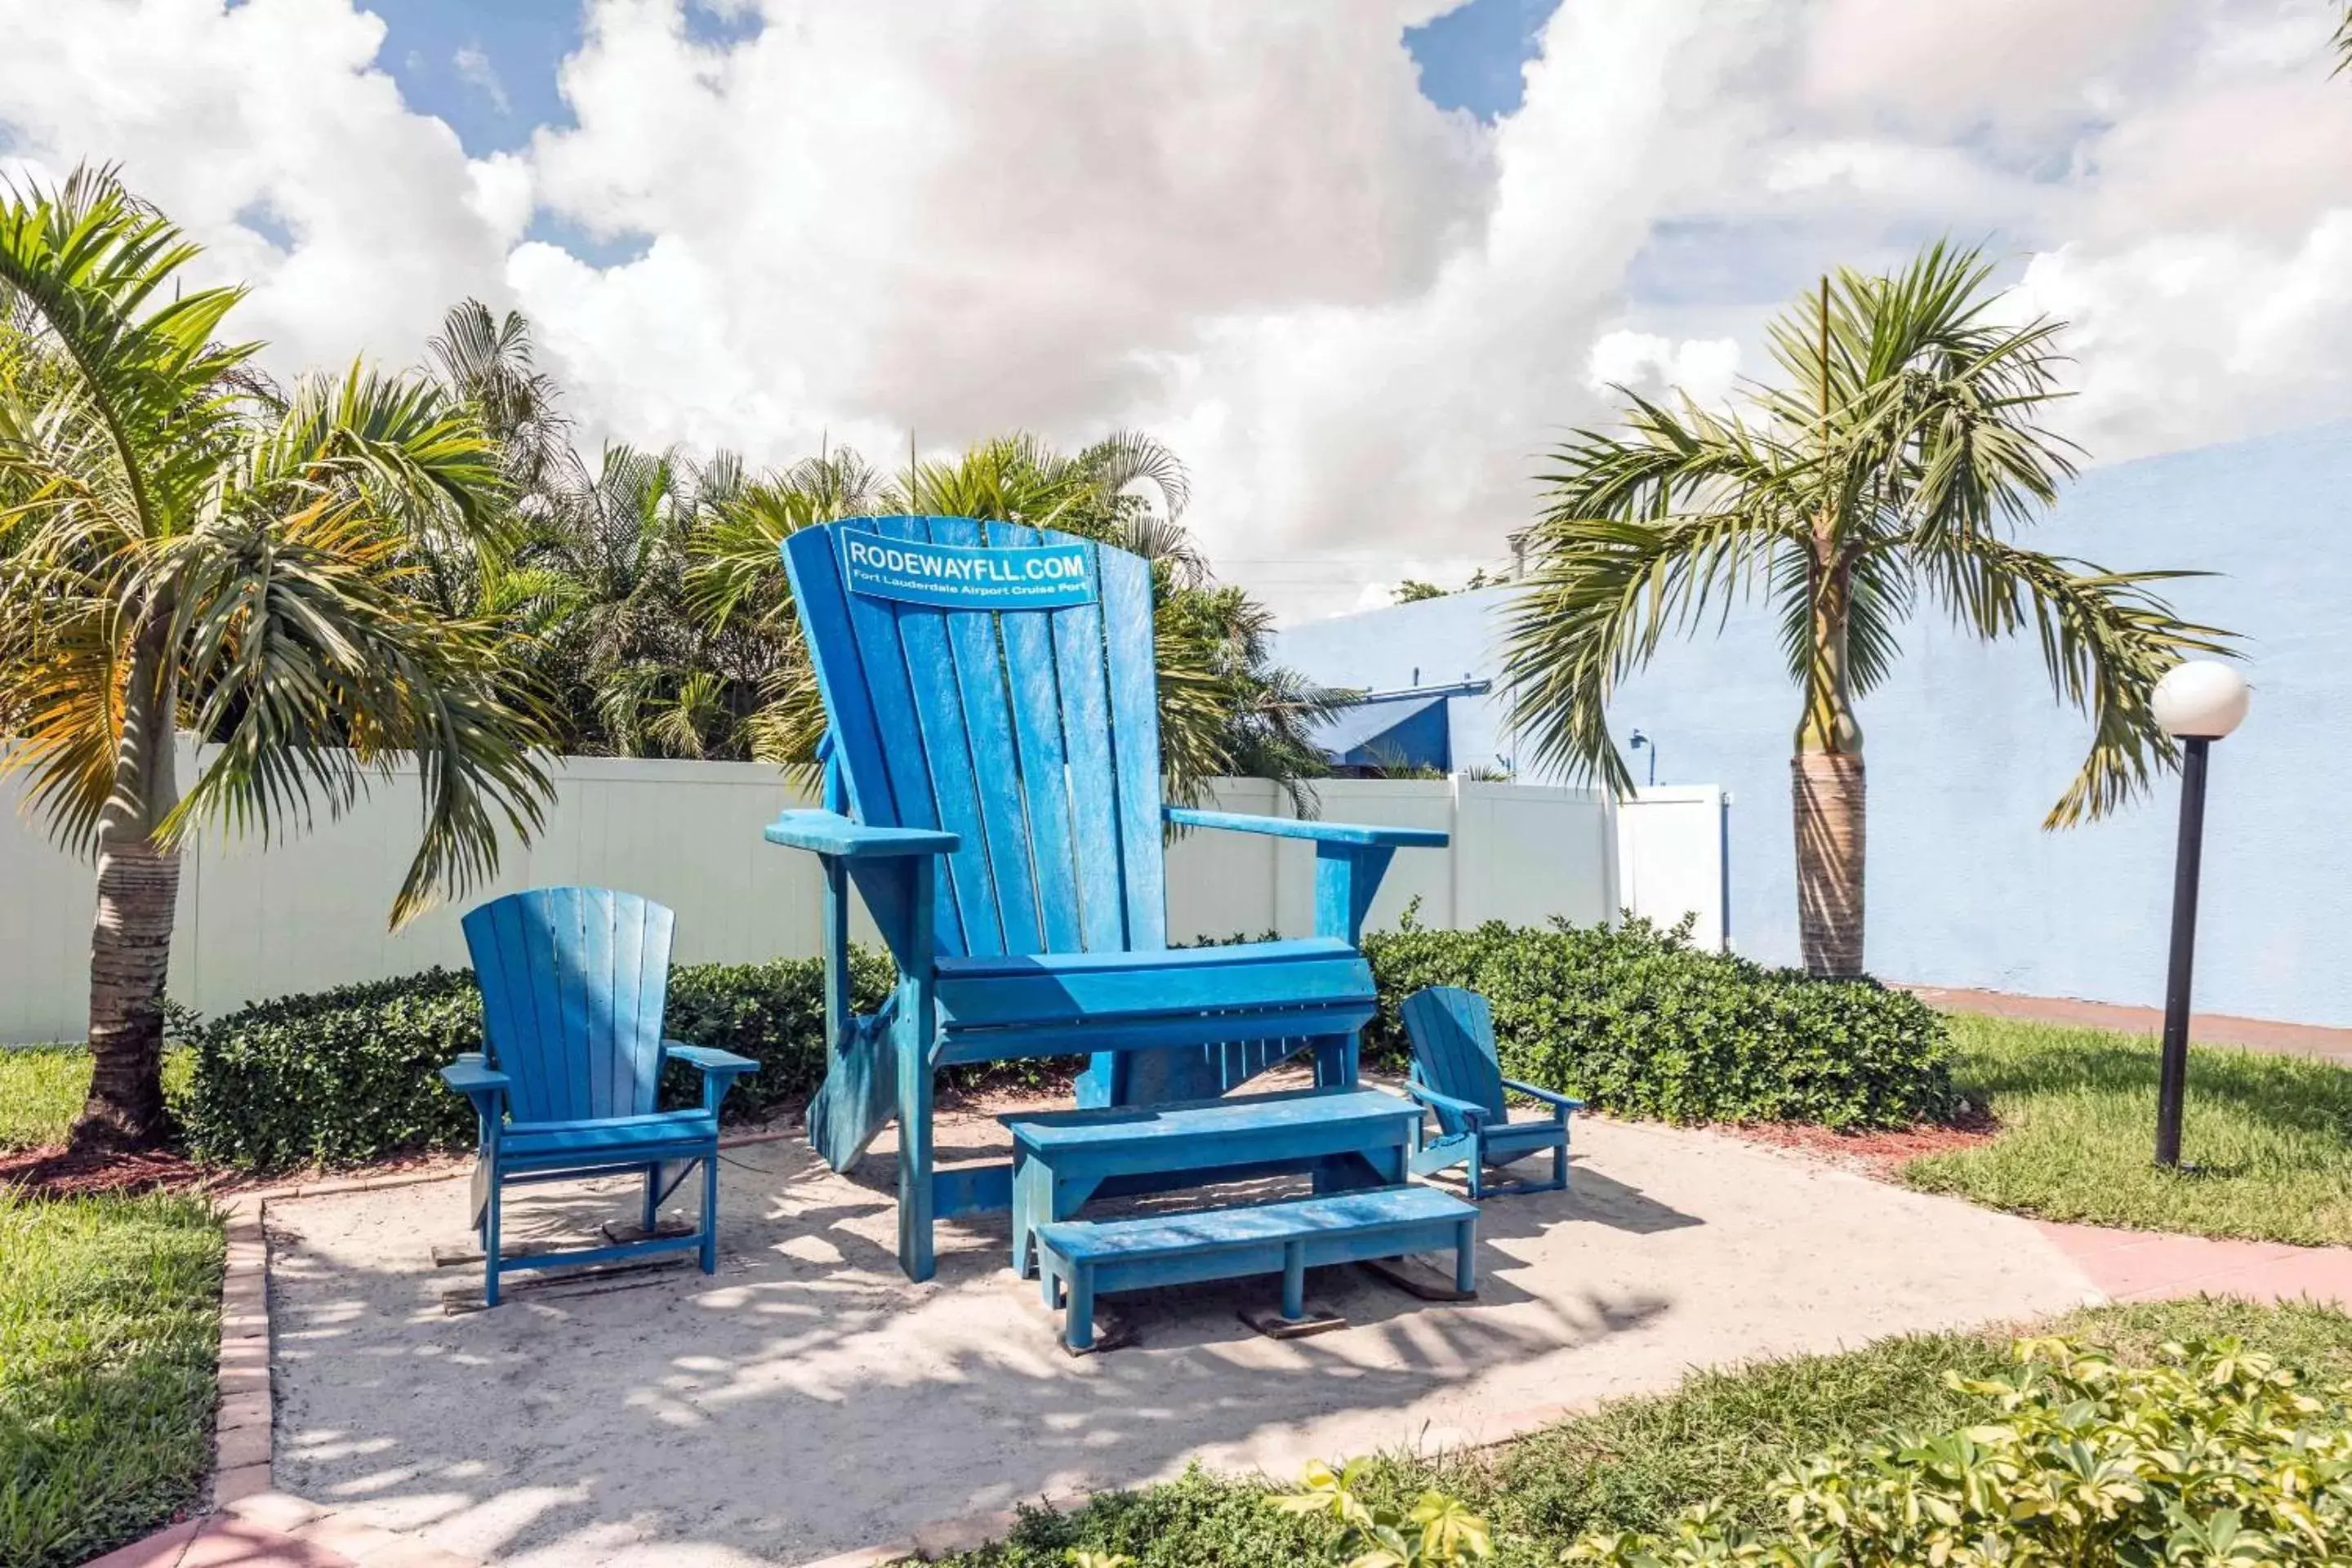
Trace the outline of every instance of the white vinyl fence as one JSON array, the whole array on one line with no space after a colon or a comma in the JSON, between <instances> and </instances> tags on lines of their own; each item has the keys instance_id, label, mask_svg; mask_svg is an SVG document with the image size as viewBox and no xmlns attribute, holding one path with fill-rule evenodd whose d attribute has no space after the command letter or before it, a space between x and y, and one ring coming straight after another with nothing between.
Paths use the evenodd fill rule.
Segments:
<instances>
[{"instance_id":1,"label":"white vinyl fence","mask_svg":"<svg viewBox=\"0 0 2352 1568\"><path fill-rule=\"evenodd\" d=\"M538 838L504 855L500 880L467 901L528 886L578 884L628 888L677 910L677 962L752 961L818 952L821 880L814 858L764 844L760 830L782 808L805 803L767 765L571 758L556 773L556 801ZM436 909L396 934L384 929L389 905L415 848L418 802L411 771L344 818L266 849L252 840L193 846L184 861L170 989L174 999L211 1016L252 1000L467 962L456 908ZM1423 924L1440 928L1563 916L1584 924L1610 919L1628 901L1618 870L1633 815L1589 791L1454 781L1322 781L1319 815L1332 820L1443 827L1454 836L1447 850L1399 850L1370 921L1387 927L1416 896ZM18 810L26 790L22 777L0 778L0 1043L79 1037L85 1028L92 874L88 863L57 850ZM1171 846L1168 890L1171 937L1312 931L1313 856L1307 843L1199 830ZM1701 826L1642 816L1633 861L1673 907L1643 897L1632 907L1670 921L1706 876L1646 870L1716 852L1716 821L1704 822L1705 843L1684 852L1665 841ZM1223 780L1214 804L1242 813L1289 815L1283 795L1265 780Z\"/></svg>"}]
</instances>

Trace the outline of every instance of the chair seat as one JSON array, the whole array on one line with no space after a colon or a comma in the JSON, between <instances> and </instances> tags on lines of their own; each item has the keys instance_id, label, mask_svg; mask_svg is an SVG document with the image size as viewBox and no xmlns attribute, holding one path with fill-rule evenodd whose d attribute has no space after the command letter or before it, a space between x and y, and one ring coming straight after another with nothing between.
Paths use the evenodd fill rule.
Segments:
<instances>
[{"instance_id":1,"label":"chair seat","mask_svg":"<svg viewBox=\"0 0 2352 1568\"><path fill-rule=\"evenodd\" d=\"M1369 965L1351 945L1336 938L1307 939L1152 951L940 958L937 965L940 1012L948 1028L963 1030L1069 1022L1110 1023L1140 1018L1360 1005L1375 1000L1376 989Z\"/></svg>"},{"instance_id":2,"label":"chair seat","mask_svg":"<svg viewBox=\"0 0 2352 1568\"><path fill-rule=\"evenodd\" d=\"M580 1160L612 1161L688 1146L714 1144L719 1132L716 1114L698 1109L627 1117L557 1122L509 1123L500 1139L500 1164L511 1167Z\"/></svg>"}]
</instances>

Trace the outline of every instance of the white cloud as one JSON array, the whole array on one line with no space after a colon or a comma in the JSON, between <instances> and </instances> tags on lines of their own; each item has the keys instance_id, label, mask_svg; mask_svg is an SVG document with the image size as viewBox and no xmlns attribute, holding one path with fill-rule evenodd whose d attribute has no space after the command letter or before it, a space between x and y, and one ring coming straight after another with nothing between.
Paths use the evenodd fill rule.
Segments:
<instances>
[{"instance_id":1,"label":"white cloud","mask_svg":"<svg viewBox=\"0 0 2352 1568\"><path fill-rule=\"evenodd\" d=\"M2326 0L1564 0L1527 73L1525 106L1490 128L1428 104L1399 34L1447 1L877 0L735 0L713 10L765 25L721 48L689 40L681 0L591 0L586 42L561 73L578 123L512 153L469 161L445 125L410 112L373 62L383 27L347 0L0 0L0 113L19 166L107 157L215 247L214 266L256 283L247 329L277 338L276 363L415 355L444 307L468 291L524 304L593 434L738 446L761 461L852 440L881 462L1019 425L1073 441L1128 423L1169 438L1195 468L1195 521L1214 553L1292 615L1344 609L1424 563L1493 562L1533 510L1538 457L1570 426L1607 416L1607 382L1717 397L1761 354L1761 321L1823 266L1888 264L1933 234L1991 242L2034 306L2072 317L2080 391L2067 426L2102 459L2343 415L2352 401L2352 83L2326 79ZM645 237L635 260L601 268L523 236L541 205L595 237ZM259 209L285 226L283 251L236 218Z\"/></svg>"},{"instance_id":2,"label":"white cloud","mask_svg":"<svg viewBox=\"0 0 2352 1568\"><path fill-rule=\"evenodd\" d=\"M391 79L373 67L384 25L342 0L252 0L226 11L214 0L0 0L0 121L13 131L13 163L23 174L55 181L80 161L120 161L126 179L211 247L202 265L208 275L248 280L255 291L234 321L242 331L272 341L268 361L280 370L341 363L358 353L411 361L446 309L467 292L496 288L504 256L528 217L511 195L517 168L470 164L447 125L406 110ZM264 208L292 237L285 251L236 218Z\"/></svg>"},{"instance_id":3,"label":"white cloud","mask_svg":"<svg viewBox=\"0 0 2352 1568\"><path fill-rule=\"evenodd\" d=\"M459 47L454 54L452 63L460 78L481 93L500 116L511 115L512 108L509 95L488 55L477 44L469 43Z\"/></svg>"},{"instance_id":4,"label":"white cloud","mask_svg":"<svg viewBox=\"0 0 2352 1568\"><path fill-rule=\"evenodd\" d=\"M1703 405L1717 405L1729 395L1738 374L1740 349L1736 338L1675 341L1654 334L1619 330L1605 334L1594 342L1589 359L1586 384L1600 393L1621 385L1648 396L1677 391Z\"/></svg>"}]
</instances>

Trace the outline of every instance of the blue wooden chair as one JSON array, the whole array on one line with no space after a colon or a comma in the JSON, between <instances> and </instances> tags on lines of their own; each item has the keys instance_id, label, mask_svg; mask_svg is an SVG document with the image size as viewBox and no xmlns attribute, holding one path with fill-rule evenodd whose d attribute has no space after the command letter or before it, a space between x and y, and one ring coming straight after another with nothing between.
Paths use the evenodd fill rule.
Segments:
<instances>
[{"instance_id":1,"label":"blue wooden chair","mask_svg":"<svg viewBox=\"0 0 2352 1568\"><path fill-rule=\"evenodd\" d=\"M1569 1186L1570 1114L1584 1107L1577 1100L1502 1077L1489 1005L1483 995L1458 987L1436 986L1418 991L1401 1006L1414 1057L1406 1091L1434 1112L1440 1135L1423 1142L1409 1161L1412 1172L1423 1175L1465 1163L1470 1197L1559 1190ZM1553 1153L1553 1174L1549 1183L1520 1182L1497 1187L1486 1184L1485 1169L1511 1163L1548 1150ZM1545 1102L1551 1112L1539 1120L1510 1121L1505 1101L1506 1089Z\"/></svg>"},{"instance_id":2,"label":"blue wooden chair","mask_svg":"<svg viewBox=\"0 0 2352 1568\"><path fill-rule=\"evenodd\" d=\"M1356 939L1394 849L1445 843L1444 832L1268 818L1167 807L1162 801L1150 565L1135 555L1067 534L969 519L888 517L808 527L783 541L784 562L827 717L824 810L788 810L765 830L769 841L819 854L826 872L828 1074L810 1110L811 1141L835 1171L848 1168L894 1114L899 1125L899 1261L911 1279L932 1275L934 1219L1011 1207L1010 1164L933 1170L931 1126L934 1071L948 1063L1092 1052L1079 1097L1085 1105L1137 1106L1214 1097L1299 1050L1313 1050L1320 1084L1353 1085L1359 1028L1372 1016L1375 991ZM1290 941L1171 951L1166 937L1162 830L1171 824L1309 839L1317 853L1317 936ZM847 887L853 880L897 963L900 984L877 1014L854 1017L849 1006Z\"/></svg>"},{"instance_id":3,"label":"blue wooden chair","mask_svg":"<svg viewBox=\"0 0 2352 1568\"><path fill-rule=\"evenodd\" d=\"M670 910L631 893L556 887L509 895L473 909L462 922L483 1001L486 1054L467 1054L440 1072L446 1085L471 1100L480 1125L472 1211L485 1257L485 1302L499 1304L501 1275L517 1270L608 1262L696 1247L704 1274L716 1271L719 1109L735 1078L758 1065L739 1055L663 1039L662 1029L674 918ZM643 1176L643 1237L627 1243L508 1258L500 1256L501 1195L506 1186L614 1174ZM685 1236L654 1236L658 1206L699 1163L704 1176L700 1229ZM686 1061L704 1075L699 1109L658 1110L657 1088L664 1063Z\"/></svg>"}]
</instances>

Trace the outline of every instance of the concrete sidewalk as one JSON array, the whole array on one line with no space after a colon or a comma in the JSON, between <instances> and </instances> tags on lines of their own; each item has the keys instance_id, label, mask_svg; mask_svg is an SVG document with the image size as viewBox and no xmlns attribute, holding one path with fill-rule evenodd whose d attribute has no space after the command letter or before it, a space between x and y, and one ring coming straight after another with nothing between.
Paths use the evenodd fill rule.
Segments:
<instances>
[{"instance_id":1,"label":"concrete sidewalk","mask_svg":"<svg viewBox=\"0 0 2352 1568\"><path fill-rule=\"evenodd\" d=\"M2147 1035L2160 1035L2164 1017L2160 1008L1925 985L1901 986L1938 1009L1987 1015L2020 1020ZM2352 1067L2352 1029L2196 1012L2191 1016L2190 1037L2195 1044L2233 1046L2267 1053L2313 1057Z\"/></svg>"}]
</instances>

